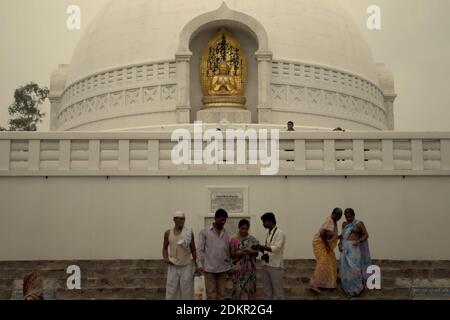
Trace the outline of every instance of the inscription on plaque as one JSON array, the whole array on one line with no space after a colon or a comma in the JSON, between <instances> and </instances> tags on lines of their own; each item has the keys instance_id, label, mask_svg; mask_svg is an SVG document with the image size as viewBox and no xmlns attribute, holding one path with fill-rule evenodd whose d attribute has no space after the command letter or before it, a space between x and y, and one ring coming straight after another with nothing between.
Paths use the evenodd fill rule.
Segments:
<instances>
[{"instance_id":1,"label":"inscription on plaque","mask_svg":"<svg viewBox=\"0 0 450 320\"><path fill-rule=\"evenodd\" d=\"M229 213L242 213L244 210L244 196L243 192L222 192L212 191L211 194L211 213L215 213L219 208L225 209Z\"/></svg>"}]
</instances>

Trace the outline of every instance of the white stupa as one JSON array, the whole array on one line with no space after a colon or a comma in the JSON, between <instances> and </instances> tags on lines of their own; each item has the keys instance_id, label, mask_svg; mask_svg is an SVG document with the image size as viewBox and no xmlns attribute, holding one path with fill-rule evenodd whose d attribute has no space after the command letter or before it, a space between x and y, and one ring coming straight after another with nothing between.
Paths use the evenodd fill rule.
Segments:
<instances>
[{"instance_id":1,"label":"white stupa","mask_svg":"<svg viewBox=\"0 0 450 320\"><path fill-rule=\"evenodd\" d=\"M68 65L62 65L53 73L51 83L51 132L0 132L0 196L2 219L0 225L0 260L36 260L161 259L162 233L172 225L172 213L182 209L195 235L211 223L217 208L225 208L230 214L226 229L233 235L241 218L251 220L251 234L263 243L267 233L260 221L261 213L275 212L280 227L288 237L285 259L312 259L311 241L325 218L334 207L353 207L369 229L372 255L380 259L409 260L450 260L450 253L442 237L449 231L450 132L395 132L393 118L395 93L393 76L386 66L375 62L370 50L351 18L334 0L110 0L87 28ZM208 162L208 144L213 134L231 133L242 132L240 153L233 143L217 146L214 155L226 155L226 162ZM193 128L194 135L186 139L186 161L179 161L179 132L190 136ZM203 121L204 137L196 136L197 120ZM287 121L295 122L295 131L285 130ZM261 139L268 131L273 132L269 140ZM258 151L253 143L259 131ZM262 169L279 168L266 175ZM269 141L271 161L267 161ZM348 132L334 131L339 126ZM256 153L261 161L253 162Z\"/></svg>"},{"instance_id":2,"label":"white stupa","mask_svg":"<svg viewBox=\"0 0 450 320\"><path fill-rule=\"evenodd\" d=\"M198 113L203 105L199 69L201 50L219 29L224 28L234 34L248 55L248 76L245 96L250 117L246 119L227 118L229 122L246 122L250 124L284 126L288 120L294 121L298 129L328 129L340 126L350 130L394 130L393 117L394 87L392 75L384 65L375 63L370 50L351 18L334 0L257 0L247 1L197 0L193 1L171 0L135 0L131 1L111 0L100 12L85 32L73 55L70 65L62 65L53 73L51 83L51 129L59 131L135 131L160 130L168 126L183 125L199 120ZM210 122L221 122L221 115L210 118Z\"/></svg>"}]
</instances>

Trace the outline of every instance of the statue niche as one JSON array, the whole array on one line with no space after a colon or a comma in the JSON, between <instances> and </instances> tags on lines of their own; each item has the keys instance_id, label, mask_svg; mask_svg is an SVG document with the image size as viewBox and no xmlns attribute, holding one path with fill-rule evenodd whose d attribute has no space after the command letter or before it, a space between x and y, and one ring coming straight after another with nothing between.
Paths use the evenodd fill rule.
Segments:
<instances>
[{"instance_id":1,"label":"statue niche","mask_svg":"<svg viewBox=\"0 0 450 320\"><path fill-rule=\"evenodd\" d=\"M235 38L228 32L222 28L205 47L202 52L201 61L201 75L202 87L204 96L202 100L203 104L203 109L218 108L230 108L245 109L246 99L243 95L245 90L247 75L247 58L245 53Z\"/></svg>"}]
</instances>

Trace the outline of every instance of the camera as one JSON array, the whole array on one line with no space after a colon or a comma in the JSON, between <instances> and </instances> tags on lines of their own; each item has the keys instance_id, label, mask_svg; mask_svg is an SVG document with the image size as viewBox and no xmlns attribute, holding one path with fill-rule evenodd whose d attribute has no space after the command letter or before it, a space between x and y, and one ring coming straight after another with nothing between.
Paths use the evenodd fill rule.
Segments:
<instances>
[{"instance_id":1,"label":"camera","mask_svg":"<svg viewBox=\"0 0 450 320\"><path fill-rule=\"evenodd\" d=\"M270 259L269 255L266 253L267 254L263 254L261 257L261 260L267 262L265 263L269 263L269 259Z\"/></svg>"}]
</instances>

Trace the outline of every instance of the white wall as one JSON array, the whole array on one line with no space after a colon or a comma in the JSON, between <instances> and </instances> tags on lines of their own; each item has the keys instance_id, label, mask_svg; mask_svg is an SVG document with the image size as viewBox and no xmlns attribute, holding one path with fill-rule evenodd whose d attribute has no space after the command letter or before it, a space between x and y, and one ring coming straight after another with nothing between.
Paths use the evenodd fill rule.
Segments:
<instances>
[{"instance_id":1,"label":"white wall","mask_svg":"<svg viewBox=\"0 0 450 320\"><path fill-rule=\"evenodd\" d=\"M208 186L248 186L249 213L252 217L252 233L261 241L265 240L259 217L263 212L272 211L277 214L279 225L287 234L286 258L313 258L311 243L313 235L334 206L354 207L358 219L364 221L369 231L372 254L375 258L390 259L430 259L437 260L450 259L450 249L448 245L448 231L450 227L450 177L356 177L322 177L198 177L112 177L108 180L101 177L51 177L47 180L39 177L0 177L0 260L65 259L160 259L163 231L171 226L171 213L177 210L185 210L188 214L188 224L194 227L196 235L201 229L203 216L208 212Z\"/></svg>"}]
</instances>

